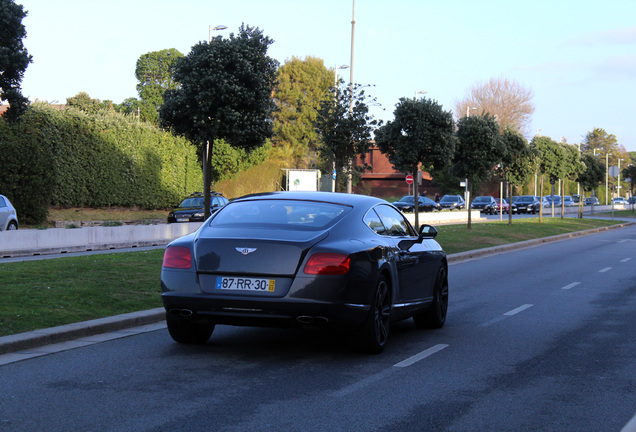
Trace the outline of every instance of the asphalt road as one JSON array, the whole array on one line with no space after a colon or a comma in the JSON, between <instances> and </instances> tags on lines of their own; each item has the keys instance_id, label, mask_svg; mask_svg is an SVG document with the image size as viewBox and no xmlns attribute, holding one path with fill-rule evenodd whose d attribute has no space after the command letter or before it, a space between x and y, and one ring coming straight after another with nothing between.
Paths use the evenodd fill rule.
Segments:
<instances>
[{"instance_id":1,"label":"asphalt road","mask_svg":"<svg viewBox=\"0 0 636 432\"><path fill-rule=\"evenodd\" d=\"M394 325L387 350L380 356L366 356L353 351L349 337L316 332L219 326L206 346L183 346L172 342L165 328L0 366L0 431L359 431L561 431L592 432L636 430L636 230L636 225L628 227L455 264L450 267L450 305L447 325L439 331L418 331L410 320Z\"/></svg>"}]
</instances>

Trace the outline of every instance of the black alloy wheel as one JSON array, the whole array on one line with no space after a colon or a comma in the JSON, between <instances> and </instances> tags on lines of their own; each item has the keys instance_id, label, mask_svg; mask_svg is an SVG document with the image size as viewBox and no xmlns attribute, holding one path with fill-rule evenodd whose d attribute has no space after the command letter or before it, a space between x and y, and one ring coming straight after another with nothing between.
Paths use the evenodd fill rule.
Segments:
<instances>
[{"instance_id":1,"label":"black alloy wheel","mask_svg":"<svg viewBox=\"0 0 636 432\"><path fill-rule=\"evenodd\" d=\"M381 275L376 285L374 296L368 316L363 325L361 332L361 347L363 351L372 354L380 354L384 349L388 339L390 324L390 318L392 306L391 291L385 276Z\"/></svg>"},{"instance_id":2,"label":"black alloy wheel","mask_svg":"<svg viewBox=\"0 0 636 432\"><path fill-rule=\"evenodd\" d=\"M447 273L447 268L443 265L439 269L435 284L433 295L433 301L429 309L413 316L413 319L416 326L420 328L429 328L438 329L444 326L446 320L448 308L449 291Z\"/></svg>"}]
</instances>

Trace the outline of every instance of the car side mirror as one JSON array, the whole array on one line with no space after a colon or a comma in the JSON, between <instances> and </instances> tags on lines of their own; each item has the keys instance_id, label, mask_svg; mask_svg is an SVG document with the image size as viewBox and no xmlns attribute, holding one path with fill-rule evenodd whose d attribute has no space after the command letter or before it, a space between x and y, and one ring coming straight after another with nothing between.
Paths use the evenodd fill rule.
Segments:
<instances>
[{"instance_id":1,"label":"car side mirror","mask_svg":"<svg viewBox=\"0 0 636 432\"><path fill-rule=\"evenodd\" d=\"M433 239L437 236L438 232L436 228L430 225L425 224L425 225L420 226L419 232L419 236L423 239Z\"/></svg>"}]
</instances>

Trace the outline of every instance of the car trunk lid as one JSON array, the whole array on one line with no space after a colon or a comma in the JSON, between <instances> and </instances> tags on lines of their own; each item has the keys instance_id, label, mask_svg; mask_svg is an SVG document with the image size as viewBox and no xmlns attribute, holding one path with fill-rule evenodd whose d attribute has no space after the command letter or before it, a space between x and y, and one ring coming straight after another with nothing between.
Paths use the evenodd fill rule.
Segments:
<instances>
[{"instance_id":1,"label":"car trunk lid","mask_svg":"<svg viewBox=\"0 0 636 432\"><path fill-rule=\"evenodd\" d=\"M294 275L309 249L328 235L326 231L293 230L272 228L264 229L249 228L237 230L236 228L214 228L213 236L207 237L203 235L197 238L195 249L195 258L198 272L203 273L257 275Z\"/></svg>"}]
</instances>

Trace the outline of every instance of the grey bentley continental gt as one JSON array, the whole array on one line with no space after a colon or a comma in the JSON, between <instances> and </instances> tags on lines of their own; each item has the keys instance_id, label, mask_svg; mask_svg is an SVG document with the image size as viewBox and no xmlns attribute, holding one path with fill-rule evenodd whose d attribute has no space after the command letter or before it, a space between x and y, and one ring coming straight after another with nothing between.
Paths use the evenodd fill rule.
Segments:
<instances>
[{"instance_id":1,"label":"grey bentley continental gt","mask_svg":"<svg viewBox=\"0 0 636 432\"><path fill-rule=\"evenodd\" d=\"M352 330L363 351L377 354L385 348L391 323L412 317L416 327L441 328L446 321L448 302L448 267L446 255L435 239L437 232L433 226L423 225L418 232L396 208L384 200L368 196L325 192L276 192L244 196L233 200L208 219L198 231L174 241L166 247L161 274L162 297L170 335L176 342L197 344L206 343L217 324L248 326L305 327L336 327Z\"/></svg>"}]
</instances>

